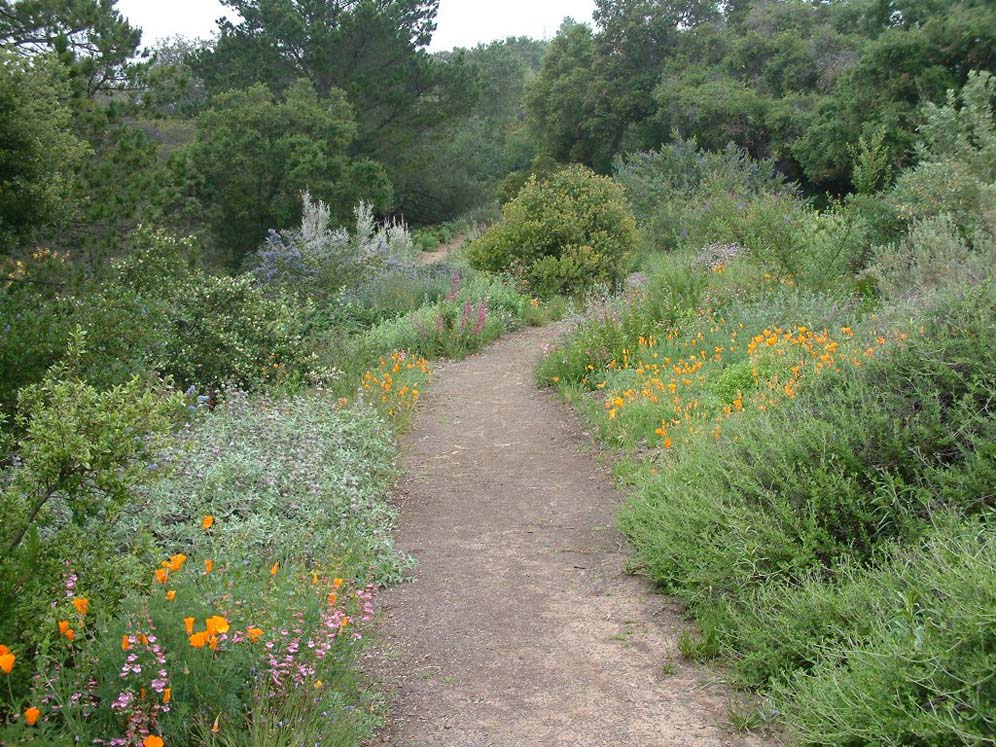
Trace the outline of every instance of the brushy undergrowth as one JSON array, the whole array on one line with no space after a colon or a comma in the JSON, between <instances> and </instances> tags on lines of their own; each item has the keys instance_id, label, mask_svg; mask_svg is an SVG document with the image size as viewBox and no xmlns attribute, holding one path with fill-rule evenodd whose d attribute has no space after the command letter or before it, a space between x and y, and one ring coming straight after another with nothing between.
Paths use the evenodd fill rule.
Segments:
<instances>
[{"instance_id":1,"label":"brushy undergrowth","mask_svg":"<svg viewBox=\"0 0 996 747\"><path fill-rule=\"evenodd\" d=\"M0 348L0 370L14 374L0 389L0 551L0 744L206 745L252 747L331 745L355 747L368 738L378 718L375 698L361 683L355 664L377 589L408 578L412 560L397 552L390 537L395 516L386 499L399 432L406 427L431 376L430 358L465 356L525 322L531 300L502 277L485 278L454 260L443 266L421 267L404 224L375 225L369 207L357 208L354 230L331 228L328 208L306 197L300 228L271 234L244 274L218 278L199 269L193 243L140 230L135 251L98 278L75 277L65 254L43 251L13 267L0 293L9 324Z\"/></svg>"},{"instance_id":2,"label":"brushy undergrowth","mask_svg":"<svg viewBox=\"0 0 996 747\"><path fill-rule=\"evenodd\" d=\"M673 254L645 254L639 292L590 305L571 336L549 354L536 373L541 384L555 384L589 418L601 439L622 448L626 460L618 472L632 493L620 513L620 525L632 542L635 569L683 600L700 625L680 641L681 653L696 660L723 657L736 684L763 694L758 714L738 714L738 722L776 722L798 745L828 747L871 745L946 747L992 744L996 735L996 575L993 562L996 491L996 290L991 209L979 201L993 186L992 77L974 74L960 99L926 109L919 165L900 174L895 185L816 210L736 151L702 156L686 143L619 162L620 173L640 216ZM727 186L713 191L709 178Z\"/></svg>"},{"instance_id":3,"label":"brushy undergrowth","mask_svg":"<svg viewBox=\"0 0 996 747\"><path fill-rule=\"evenodd\" d=\"M700 632L682 647L693 658L726 657L738 685L768 693L763 717L783 722L805 745L904 744L944 745L983 744L992 734L992 581L985 553L991 551L996 479L996 347L996 288L991 281L935 292L913 319L863 312L861 306L778 282L749 283L741 294L730 291L761 271L744 268L731 273L685 260L686 274L666 295L667 269L638 298L596 308L567 342L552 352L537 372L542 383L557 383L585 412L603 439L644 457L644 466L627 471L634 494L620 514L621 526L633 544L636 566L664 590L682 598L700 623Z\"/></svg>"}]
</instances>

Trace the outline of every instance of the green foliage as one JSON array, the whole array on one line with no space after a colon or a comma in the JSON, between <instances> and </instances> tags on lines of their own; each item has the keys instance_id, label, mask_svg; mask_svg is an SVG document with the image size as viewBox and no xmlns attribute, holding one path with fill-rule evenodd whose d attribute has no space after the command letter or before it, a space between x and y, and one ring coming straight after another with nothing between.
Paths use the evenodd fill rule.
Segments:
<instances>
[{"instance_id":1,"label":"green foliage","mask_svg":"<svg viewBox=\"0 0 996 747\"><path fill-rule=\"evenodd\" d=\"M523 124L524 114L522 100L526 83L534 75L546 46L546 42L523 38L511 38L470 49L436 53L436 62L450 64L459 59L473 73L479 94L466 110L449 121L434 127L410 147L391 170L399 193L398 209L414 224L438 223L452 220L468 209L493 201L497 185L510 173L527 167L537 148Z\"/></svg>"},{"instance_id":2,"label":"green foliage","mask_svg":"<svg viewBox=\"0 0 996 747\"><path fill-rule=\"evenodd\" d=\"M69 735L90 740L154 732L179 745L218 739L210 729L218 723L227 743L264 745L283 714L295 715L295 732L308 741L355 746L373 726L352 671L360 637L353 635L372 615L373 581L397 580L410 564L394 551L389 531L394 516L385 499L392 474L393 434L370 407L343 409L332 394L319 392L311 398L249 400L237 392L215 413L193 412L183 434L169 448L161 433L154 439L134 438L142 432L122 421L106 433L123 447L147 449L136 464L122 463L142 484L129 483L129 500L116 511L95 514L87 533L47 548L60 562L35 566L4 616L23 610L32 631L1 628L0 635L18 654L14 686L0 696L0 737L60 744ZM34 732L23 732L22 705L53 701L68 704L59 710L46 708ZM202 631L211 616L224 618L213 639L196 644L187 634ZM60 633L56 622L64 619L76 634L70 644ZM137 402L125 399L124 414L149 403L150 391ZM164 573L161 583L153 583L153 571ZM92 465L95 475L107 469L102 463ZM29 686L32 669L43 676ZM87 612L73 606L87 598Z\"/></svg>"},{"instance_id":3,"label":"green foliage","mask_svg":"<svg viewBox=\"0 0 996 747\"><path fill-rule=\"evenodd\" d=\"M232 278L205 276L178 297L165 330L162 348L156 353L162 357L154 359L156 367L186 385L209 387L228 382L248 386L271 380L285 380L288 376L301 378L308 370L309 351L302 334L301 319L307 308L293 307L290 302L266 298L248 275Z\"/></svg>"},{"instance_id":4,"label":"green foliage","mask_svg":"<svg viewBox=\"0 0 996 747\"><path fill-rule=\"evenodd\" d=\"M435 303L422 306L406 316L383 322L358 335L339 356L344 361L349 361L352 367L368 368L386 350L409 350L428 358L440 357L461 358L474 352L508 332L520 327L529 299L517 292L510 282L502 278L491 279L475 274L466 277L458 271L449 280L449 289L444 298Z\"/></svg>"},{"instance_id":5,"label":"green foliage","mask_svg":"<svg viewBox=\"0 0 996 747\"><path fill-rule=\"evenodd\" d=\"M636 236L635 221L626 206L621 188L610 179L598 176L583 167L573 167L554 174L542 183L534 179L503 210L505 221L493 228L469 247L468 256L475 267L493 272L518 269L537 293L545 296L576 293L597 283L620 284L627 257L633 251Z\"/></svg>"},{"instance_id":6,"label":"green foliage","mask_svg":"<svg viewBox=\"0 0 996 747\"><path fill-rule=\"evenodd\" d=\"M115 7L115 0L3 0L0 4L0 42L27 57L54 52L68 71L76 95L90 98L118 89L129 77L128 63L135 54L141 39L141 31L130 26Z\"/></svg>"},{"instance_id":7,"label":"green foliage","mask_svg":"<svg viewBox=\"0 0 996 747\"><path fill-rule=\"evenodd\" d=\"M425 52L434 30L437 3L420 0L391 0L377 3L322 0L303 6L290 0L263 2L259 0L225 0L224 5L239 15L240 23L221 22L220 37L214 47L198 56L194 67L213 94L262 82L275 92L282 92L299 79L308 79L320 98L336 100L335 89L343 91L355 113L359 133L353 152L389 165L393 181L402 186L398 171L422 135L469 109L474 97L473 74L460 57L443 61Z\"/></svg>"},{"instance_id":8,"label":"green foliage","mask_svg":"<svg viewBox=\"0 0 996 747\"><path fill-rule=\"evenodd\" d=\"M147 478L150 461L163 445L180 407L180 398L158 383L151 387L137 378L101 392L79 379L71 366L84 352L85 334L76 332L69 353L70 364L55 365L38 384L22 389L15 422L18 429L15 460L4 468L0 482L0 500L5 521L0 541L0 637L27 646L44 643L55 623L49 601L61 595L60 581L66 561L77 564L88 589L112 602L121 596L118 580L127 573L128 560L119 558L110 544L110 529L139 484Z\"/></svg>"},{"instance_id":9,"label":"green foliage","mask_svg":"<svg viewBox=\"0 0 996 747\"><path fill-rule=\"evenodd\" d=\"M528 169L520 169L509 174L501 183L498 188L498 199L501 206L513 200L533 177L540 182L544 181L558 171L562 170L564 166L548 156L539 155L534 158Z\"/></svg>"},{"instance_id":10,"label":"green foliage","mask_svg":"<svg viewBox=\"0 0 996 747\"><path fill-rule=\"evenodd\" d=\"M918 146L919 165L900 175L889 197L889 201L903 221L914 221L948 214L967 237L977 230L996 231L996 216L992 208L996 191L996 127L993 122L993 106L996 99L996 79L989 73L970 74L968 82L959 94L950 89L945 106L927 105L920 134L924 138Z\"/></svg>"},{"instance_id":11,"label":"green foliage","mask_svg":"<svg viewBox=\"0 0 996 747\"><path fill-rule=\"evenodd\" d=\"M991 526L971 523L939 528L921 546L893 551L882 569L851 573L831 599L837 614L828 628L830 641L816 653L817 663L810 672L801 672L774 690L788 705L785 716L803 743L840 745L867 742L894 745L917 743L944 746L985 743L991 736L994 724L992 670L993 610L996 599L996 579L991 561L996 539ZM810 613L817 612L808 586L791 598ZM774 635L789 620L781 616L772 621L762 614L760 622Z\"/></svg>"},{"instance_id":12,"label":"green foliage","mask_svg":"<svg viewBox=\"0 0 996 747\"><path fill-rule=\"evenodd\" d=\"M676 136L673 142L656 151L631 153L617 158L614 163L616 178L626 189L627 196L640 223L645 242L654 249L672 251L684 245L697 250L704 244L722 237L706 235L697 225L710 222L711 218L703 220L701 216L711 216L714 208L744 202L758 195L789 193L792 189L777 172L772 161L755 161L743 150L731 144L719 153L700 149L695 139L684 140Z\"/></svg>"},{"instance_id":13,"label":"green foliage","mask_svg":"<svg viewBox=\"0 0 996 747\"><path fill-rule=\"evenodd\" d=\"M56 62L47 56L31 60L20 57L0 48L0 194L0 256L8 255L15 248L26 243L45 225L57 226L68 217L74 170L86 154L86 148L70 131L70 110L66 103L69 93L68 86Z\"/></svg>"},{"instance_id":14,"label":"green foliage","mask_svg":"<svg viewBox=\"0 0 996 747\"><path fill-rule=\"evenodd\" d=\"M874 264L870 269L870 274L877 282L880 292L887 298L896 302L918 300L933 293L976 285L991 276L996 258L996 241L991 236L977 235L972 245L965 240L954 221L945 214L916 223L900 243L877 247Z\"/></svg>"},{"instance_id":15,"label":"green foliage","mask_svg":"<svg viewBox=\"0 0 996 747\"><path fill-rule=\"evenodd\" d=\"M177 553L198 545L206 557L237 554L244 557L293 558L304 563L322 564L333 558L366 583L385 584L399 582L410 563L394 550L390 532L395 517L384 498L392 476L393 433L372 408L356 406L344 411L331 393L321 391L288 399L230 393L223 406L188 429L184 440L156 460L163 477L143 487L116 524L117 540L124 545L143 533L156 545ZM214 515L217 525L206 539L200 525L202 515Z\"/></svg>"},{"instance_id":16,"label":"green foliage","mask_svg":"<svg viewBox=\"0 0 996 747\"><path fill-rule=\"evenodd\" d=\"M350 158L348 152L357 132L351 109L342 91L330 90L322 101L308 82L298 80L278 99L262 84L216 96L210 109L197 116L197 139L190 147L190 157L201 179L198 188L201 200L211 208L212 236L227 263L235 267L264 237L267 229L289 227L300 218L299 194L307 189L331 206L336 216L343 219L361 199L383 208L391 201L391 190L382 166L370 161Z\"/></svg>"}]
</instances>

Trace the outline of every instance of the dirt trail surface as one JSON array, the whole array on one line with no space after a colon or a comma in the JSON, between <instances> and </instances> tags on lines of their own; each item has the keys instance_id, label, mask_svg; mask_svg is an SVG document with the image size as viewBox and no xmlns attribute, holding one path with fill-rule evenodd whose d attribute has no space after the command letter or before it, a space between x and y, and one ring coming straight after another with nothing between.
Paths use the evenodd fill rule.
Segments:
<instances>
[{"instance_id":1,"label":"dirt trail surface","mask_svg":"<svg viewBox=\"0 0 996 747\"><path fill-rule=\"evenodd\" d=\"M443 262L448 258L450 254L456 252L463 246L466 241L465 237L461 235L455 238L450 242L446 244L441 244L435 251L429 252L423 252L418 259L419 263L425 265L438 264Z\"/></svg>"},{"instance_id":2,"label":"dirt trail surface","mask_svg":"<svg viewBox=\"0 0 996 747\"><path fill-rule=\"evenodd\" d=\"M552 327L523 331L501 341L480 355L442 368L430 389L402 452L403 478L395 490L401 513L399 544L418 558L417 581L387 592L380 598L379 652L366 662L369 672L385 686L393 702L389 725L373 743L415 747L653 746L696 747L759 747L767 741L735 732L728 722L726 693L702 671L682 663L675 644L685 624L676 605L652 592L645 582L624 574L625 547L613 524L613 510L619 499L608 474L589 453L590 440L562 405L533 384L533 368L558 331Z\"/></svg>"}]
</instances>

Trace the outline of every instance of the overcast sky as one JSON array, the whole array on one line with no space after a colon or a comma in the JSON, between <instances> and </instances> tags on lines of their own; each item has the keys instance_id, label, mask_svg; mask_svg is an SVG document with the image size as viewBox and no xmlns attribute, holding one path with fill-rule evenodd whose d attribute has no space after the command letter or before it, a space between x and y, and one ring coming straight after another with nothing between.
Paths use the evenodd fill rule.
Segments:
<instances>
[{"instance_id":1,"label":"overcast sky","mask_svg":"<svg viewBox=\"0 0 996 747\"><path fill-rule=\"evenodd\" d=\"M431 49L435 51L451 49L456 46L466 47L512 36L553 37L565 16L580 21L590 21L595 0L441 0L437 22L438 26ZM216 28L215 20L223 14L218 0L118 0L118 8L133 24L143 28L143 45L151 45L158 39L170 36L210 37Z\"/></svg>"}]
</instances>

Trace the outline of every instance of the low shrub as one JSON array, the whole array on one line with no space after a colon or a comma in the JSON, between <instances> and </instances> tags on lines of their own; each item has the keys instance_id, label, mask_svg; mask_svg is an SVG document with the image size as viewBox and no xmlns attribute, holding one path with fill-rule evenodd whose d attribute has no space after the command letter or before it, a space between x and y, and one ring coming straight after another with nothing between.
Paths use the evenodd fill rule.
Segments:
<instances>
[{"instance_id":1,"label":"low shrub","mask_svg":"<svg viewBox=\"0 0 996 747\"><path fill-rule=\"evenodd\" d=\"M211 553L218 542L230 556L234 547L251 556L290 557L309 562L325 562L332 557L369 581L384 584L401 579L407 562L394 552L389 532L394 519L383 498L393 473L389 466L394 447L391 430L372 408L352 406L347 410L337 396L320 391L287 399L228 392L221 408L187 430L185 438L158 458L157 467L165 477L143 488L119 522L120 542L146 534L153 545L174 552L188 552L196 544ZM205 513L215 516L219 523L206 541L196 529L196 520Z\"/></svg>"},{"instance_id":2,"label":"low shrub","mask_svg":"<svg viewBox=\"0 0 996 747\"><path fill-rule=\"evenodd\" d=\"M66 363L54 366L39 383L22 389L15 421L18 435L12 441L13 455L5 459L0 474L0 513L5 517L0 534L0 640L17 642L23 651L43 646L55 624L51 602L61 596L67 562L78 563L80 583L85 583L95 597L115 604L127 587L127 579L133 579L134 562L115 551L112 528L149 474L149 464L166 441L183 404L161 381L154 387L136 379L101 392L78 378L71 365L82 357L85 336L77 331Z\"/></svg>"},{"instance_id":3,"label":"low shrub","mask_svg":"<svg viewBox=\"0 0 996 747\"><path fill-rule=\"evenodd\" d=\"M635 222L626 205L621 188L609 178L598 176L584 167L576 166L555 173L542 183L533 178L503 210L505 219L468 247L468 258L474 267L492 272L517 271L536 293L547 297L558 294L576 294L599 283L619 285L622 281L628 255L634 250L636 237Z\"/></svg>"},{"instance_id":4,"label":"low shrub","mask_svg":"<svg viewBox=\"0 0 996 747\"><path fill-rule=\"evenodd\" d=\"M937 293L976 285L990 277L996 264L996 238L978 232L971 243L965 239L960 229L950 216L943 214L936 217L925 219L913 225L907 236L899 243L876 248L875 261L868 274L875 280L882 295L894 302L921 301Z\"/></svg>"},{"instance_id":5,"label":"low shrub","mask_svg":"<svg viewBox=\"0 0 996 747\"><path fill-rule=\"evenodd\" d=\"M614 165L615 177L625 188L627 197L639 222L646 243L658 251L673 251L683 247L697 249L711 240L700 235L709 231L704 226L717 219L724 211L760 195L793 193L794 189L778 173L773 162L753 160L744 150L731 145L719 153L699 149L695 140L676 137L673 142L655 151L632 153L617 157Z\"/></svg>"},{"instance_id":6,"label":"low shrub","mask_svg":"<svg viewBox=\"0 0 996 747\"><path fill-rule=\"evenodd\" d=\"M174 445L162 450L163 440L137 438L139 428L114 426L103 436L81 428L79 437L109 449L120 440L131 449L113 465L93 447L88 456L96 489L127 490L128 500L106 509L87 508L88 521L69 543L61 533L45 552L59 562L31 565L31 575L10 587L5 563L1 639L12 654L7 692L0 696L0 741L59 743L75 739L97 744L137 744L151 734L170 744L270 745L290 718L297 743L355 745L368 735L373 723L352 672L363 623L371 617L374 586L401 579L411 563L394 550L390 534L394 515L386 501L386 487L393 474L393 433L372 406L341 401L328 391L289 399L256 398L230 391L223 406L210 413L191 403L188 424ZM112 391L98 401L127 414L148 404L132 392ZM33 441L21 444L25 471L36 468ZM85 461L89 454L69 438L63 447ZM58 409L71 432L77 426L70 407ZM74 392L81 408L93 398L78 388ZM29 708L38 708L33 725L23 716ZM54 434L51 415L39 426ZM77 491L71 500L94 499Z\"/></svg>"}]
</instances>

